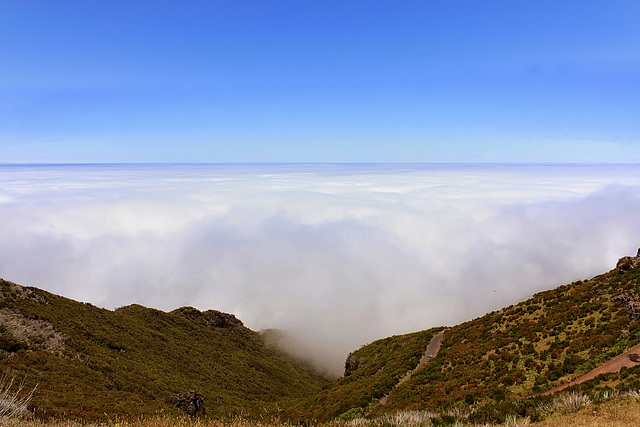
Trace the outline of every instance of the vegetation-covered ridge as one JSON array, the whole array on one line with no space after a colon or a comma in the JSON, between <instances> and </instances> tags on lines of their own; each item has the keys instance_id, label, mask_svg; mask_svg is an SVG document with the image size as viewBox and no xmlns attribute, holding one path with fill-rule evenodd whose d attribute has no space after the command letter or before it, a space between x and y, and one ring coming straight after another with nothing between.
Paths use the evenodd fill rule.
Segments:
<instances>
[{"instance_id":1,"label":"vegetation-covered ridge","mask_svg":"<svg viewBox=\"0 0 640 427\"><path fill-rule=\"evenodd\" d=\"M26 391L38 385L31 402L36 416L44 418L64 416L73 419L104 419L108 417L149 415L161 412L177 413L169 403L175 395L195 391L203 397L208 416L217 417L238 414L256 417L277 414L279 408L320 390L328 382L306 366L265 343L259 334L245 327L235 316L213 310L202 312L188 306L168 313L134 304L111 311L55 295L36 288L20 286L0 279L0 363L4 376L26 380Z\"/></svg>"},{"instance_id":2,"label":"vegetation-covered ridge","mask_svg":"<svg viewBox=\"0 0 640 427\"><path fill-rule=\"evenodd\" d=\"M364 414L373 416L400 411L415 410L445 411L455 407L479 408L499 405L503 402L531 399L559 385L567 383L640 342L640 256L622 258L616 268L607 273L536 294L530 299L447 329L441 348L437 356L418 370L405 382L394 388L393 381L397 383L406 371L416 366L421 351L437 329L380 340L358 350L354 355L367 354L371 356L359 358L358 376L347 375L295 409L293 419L328 419L335 416L349 417ZM634 368L621 373L595 378L578 389L640 388L638 369ZM390 376L386 362L399 367ZM382 405L380 400L385 394L385 390L391 392Z\"/></svg>"},{"instance_id":3,"label":"vegetation-covered ridge","mask_svg":"<svg viewBox=\"0 0 640 427\"><path fill-rule=\"evenodd\" d=\"M11 378L27 378L27 390L39 382L38 392L32 396L37 415L88 419L176 412L167 402L180 393L197 390L206 402L208 417L227 417L239 414L266 418L277 415L282 422L321 422L368 418L373 421L396 414L425 413L433 424L455 418L469 424L506 421L511 416L535 421L545 417L542 408L555 398L543 394L573 380L640 343L640 252L638 256L622 258L615 269L598 276L539 293L530 299L446 329L439 352L426 363L419 363L431 339L446 328L437 328L377 340L351 353L346 360L344 376L330 383L265 342L263 336L246 328L232 315L211 310L203 312L187 307L167 313L134 305L111 311L0 280L0 363ZM640 355L633 353L632 366L570 387L562 393L589 398L609 393L640 389Z\"/></svg>"},{"instance_id":4,"label":"vegetation-covered ridge","mask_svg":"<svg viewBox=\"0 0 640 427\"><path fill-rule=\"evenodd\" d=\"M360 348L349 355L345 363L345 375L336 381L329 387L296 405L287 412L287 418L293 420L304 419L318 421L326 421L336 417L348 419L366 415L373 407L397 385L399 381L414 369L419 363L431 339L445 328L434 328L428 330L381 339Z\"/></svg>"}]
</instances>

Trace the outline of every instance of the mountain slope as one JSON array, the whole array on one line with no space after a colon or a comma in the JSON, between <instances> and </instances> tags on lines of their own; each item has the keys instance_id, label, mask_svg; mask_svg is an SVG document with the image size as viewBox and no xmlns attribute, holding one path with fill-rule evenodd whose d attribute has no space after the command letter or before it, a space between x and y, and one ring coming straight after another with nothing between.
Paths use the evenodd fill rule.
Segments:
<instances>
[{"instance_id":1,"label":"mountain slope","mask_svg":"<svg viewBox=\"0 0 640 427\"><path fill-rule=\"evenodd\" d=\"M558 385L564 384L640 342L640 256L622 258L616 269L588 280L580 281L537 294L528 300L447 329L439 354L419 369L406 381L394 388L384 402L378 402L382 394L371 386L375 374L370 378L360 378L358 386L347 390L350 377L344 377L310 400L314 402L295 412L295 419L329 419L346 407L339 402L353 402L351 414L364 413L375 415L402 410L443 410L459 405L483 405L535 396ZM420 349L416 347L412 356L405 355L390 346L385 346L385 358L412 368ZM393 337L396 346L413 341L418 334ZM636 384L638 373L634 367L626 384ZM422 352L434 330L423 332ZM377 342L361 348L358 352L372 351L368 346L380 346ZM340 408L327 411L323 418L317 408ZM373 364L366 372L373 371Z\"/></svg>"},{"instance_id":2,"label":"mountain slope","mask_svg":"<svg viewBox=\"0 0 640 427\"><path fill-rule=\"evenodd\" d=\"M329 387L314 396L308 398L288 409L287 418L294 420L306 419L322 421L328 420L342 415L348 417L362 415L396 386L398 382L418 365L432 337L444 328L434 328L424 331L381 339L360 348L349 355L346 362L345 375L336 381Z\"/></svg>"},{"instance_id":3,"label":"mountain slope","mask_svg":"<svg viewBox=\"0 0 640 427\"><path fill-rule=\"evenodd\" d=\"M538 294L528 300L456 326L449 330L438 357L392 394L384 411L424 407L435 409L449 407L460 401L475 402L522 398L534 395L577 377L640 341L640 330L633 310L629 310L622 300L640 294L640 269L625 270L617 268L587 281L580 281Z\"/></svg>"},{"instance_id":4,"label":"mountain slope","mask_svg":"<svg viewBox=\"0 0 640 427\"><path fill-rule=\"evenodd\" d=\"M177 411L165 402L170 396L194 390L204 397L207 413L215 417L241 413L252 416L276 414L279 407L318 391L327 382L309 369L265 343L259 334L247 328L232 315L211 310L203 312L187 307L169 313L134 305L111 311L51 294L36 288L24 287L0 279L0 362L7 376L26 379L28 386L39 385L32 401L39 416L48 417L65 415L72 418L95 419L118 414L131 416Z\"/></svg>"}]
</instances>

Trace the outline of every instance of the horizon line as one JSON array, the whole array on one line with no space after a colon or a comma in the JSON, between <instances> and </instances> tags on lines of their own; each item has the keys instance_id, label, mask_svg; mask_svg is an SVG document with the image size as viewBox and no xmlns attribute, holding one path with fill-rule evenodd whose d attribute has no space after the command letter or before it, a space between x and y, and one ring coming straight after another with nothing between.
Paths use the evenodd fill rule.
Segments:
<instances>
[{"instance_id":1,"label":"horizon line","mask_svg":"<svg viewBox=\"0 0 640 427\"><path fill-rule=\"evenodd\" d=\"M500 165L523 166L543 166L590 165L607 166L640 165L640 162L609 162L587 161L565 161L545 162L541 161L491 162L424 162L374 161L339 161L335 162L325 161L317 162L295 161L269 161L263 162L241 161L233 162L14 162L6 163L0 162L0 167L15 166L205 166L240 165L244 166L257 165Z\"/></svg>"}]
</instances>

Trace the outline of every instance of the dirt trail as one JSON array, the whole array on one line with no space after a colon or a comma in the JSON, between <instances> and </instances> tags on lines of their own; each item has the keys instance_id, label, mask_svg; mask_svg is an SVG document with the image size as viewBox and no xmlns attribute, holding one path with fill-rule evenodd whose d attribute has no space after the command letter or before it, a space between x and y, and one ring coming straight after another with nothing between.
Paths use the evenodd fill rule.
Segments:
<instances>
[{"instance_id":1,"label":"dirt trail","mask_svg":"<svg viewBox=\"0 0 640 427\"><path fill-rule=\"evenodd\" d=\"M387 395L380 400L378 404L382 405L386 404L389 395L398 387L408 381L415 372L423 366L431 359L437 355L440 349L441 345L444 335L445 331L442 331L437 334L433 336L429 343L425 352L418 365L411 371L406 374L394 387Z\"/></svg>"},{"instance_id":2,"label":"dirt trail","mask_svg":"<svg viewBox=\"0 0 640 427\"><path fill-rule=\"evenodd\" d=\"M440 349L441 345L444 335L445 331L441 331L432 338L429 343L425 352L418 365L414 370L414 372L424 365L429 360L437 355Z\"/></svg>"},{"instance_id":3,"label":"dirt trail","mask_svg":"<svg viewBox=\"0 0 640 427\"><path fill-rule=\"evenodd\" d=\"M622 367L632 367L640 364L640 345L637 345L629 349L623 353L591 371L567 384L555 388L542 394L547 395L552 394L574 385L582 383L604 373L616 373L620 371Z\"/></svg>"}]
</instances>

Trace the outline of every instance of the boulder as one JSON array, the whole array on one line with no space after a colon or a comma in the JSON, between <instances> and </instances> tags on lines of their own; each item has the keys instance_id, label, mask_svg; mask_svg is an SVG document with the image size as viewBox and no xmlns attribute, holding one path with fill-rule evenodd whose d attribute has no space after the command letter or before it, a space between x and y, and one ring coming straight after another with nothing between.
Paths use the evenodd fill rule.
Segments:
<instances>
[{"instance_id":1,"label":"boulder","mask_svg":"<svg viewBox=\"0 0 640 427\"><path fill-rule=\"evenodd\" d=\"M183 394L175 395L167 399L166 402L186 412L191 417L195 417L199 413L205 415L206 413L204 405L204 400L202 396L193 391Z\"/></svg>"}]
</instances>

